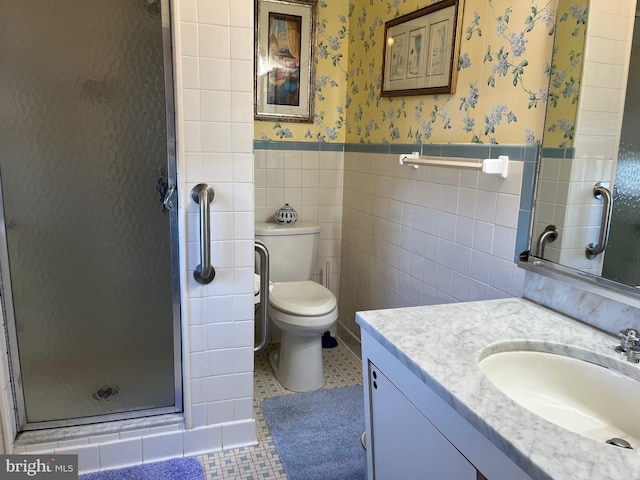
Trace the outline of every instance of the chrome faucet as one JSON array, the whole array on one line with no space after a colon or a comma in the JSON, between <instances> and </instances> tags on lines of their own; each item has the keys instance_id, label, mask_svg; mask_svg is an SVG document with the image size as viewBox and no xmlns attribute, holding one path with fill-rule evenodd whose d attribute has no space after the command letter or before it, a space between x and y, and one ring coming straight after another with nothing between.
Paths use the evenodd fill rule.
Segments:
<instances>
[{"instance_id":1,"label":"chrome faucet","mask_svg":"<svg viewBox=\"0 0 640 480\"><path fill-rule=\"evenodd\" d=\"M620 341L620 345L615 347L616 352L626 356L627 361L634 363L640 363L640 339L638 330L632 328L628 328L619 332Z\"/></svg>"}]
</instances>

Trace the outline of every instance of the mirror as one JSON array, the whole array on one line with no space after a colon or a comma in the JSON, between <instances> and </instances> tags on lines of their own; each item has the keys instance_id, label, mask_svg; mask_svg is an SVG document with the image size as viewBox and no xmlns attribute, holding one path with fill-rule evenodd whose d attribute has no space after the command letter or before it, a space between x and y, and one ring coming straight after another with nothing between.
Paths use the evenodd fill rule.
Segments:
<instances>
[{"instance_id":1,"label":"mirror","mask_svg":"<svg viewBox=\"0 0 640 480\"><path fill-rule=\"evenodd\" d=\"M623 289L640 286L640 217L637 213L640 200L640 129L635 126L640 123L640 95L633 87L640 79L640 22L634 27L636 0L611 2L580 0L559 0L543 145L537 182L530 247L531 255L577 271L581 278L606 279L617 283ZM604 206L609 196L612 200L611 211ZM610 228L600 226L610 216Z\"/></svg>"}]
</instances>

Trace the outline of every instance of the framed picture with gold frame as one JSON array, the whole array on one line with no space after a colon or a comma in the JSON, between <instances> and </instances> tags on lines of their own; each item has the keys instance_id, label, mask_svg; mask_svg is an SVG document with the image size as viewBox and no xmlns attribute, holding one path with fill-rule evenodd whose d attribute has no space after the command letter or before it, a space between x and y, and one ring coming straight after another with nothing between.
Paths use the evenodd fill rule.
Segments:
<instances>
[{"instance_id":1,"label":"framed picture with gold frame","mask_svg":"<svg viewBox=\"0 0 640 480\"><path fill-rule=\"evenodd\" d=\"M315 63L314 52L317 12L316 0L255 0L255 87L254 118L258 120L312 123L314 119L314 79Z\"/></svg>"},{"instance_id":2,"label":"framed picture with gold frame","mask_svg":"<svg viewBox=\"0 0 640 480\"><path fill-rule=\"evenodd\" d=\"M398 96L455 93L459 44L464 6L464 0L444 0L392 20L385 22L381 96Z\"/></svg>"}]
</instances>

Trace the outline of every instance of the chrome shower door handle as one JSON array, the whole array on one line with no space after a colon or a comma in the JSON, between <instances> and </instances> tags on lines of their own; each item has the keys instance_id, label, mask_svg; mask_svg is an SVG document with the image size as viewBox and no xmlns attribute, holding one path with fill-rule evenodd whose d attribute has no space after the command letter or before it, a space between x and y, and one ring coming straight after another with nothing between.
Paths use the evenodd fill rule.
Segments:
<instances>
[{"instance_id":1,"label":"chrome shower door handle","mask_svg":"<svg viewBox=\"0 0 640 480\"><path fill-rule=\"evenodd\" d=\"M172 210L173 208L173 202L171 199L176 189L176 185L170 185L164 197L162 202L165 209L168 210Z\"/></svg>"},{"instance_id":2,"label":"chrome shower door handle","mask_svg":"<svg viewBox=\"0 0 640 480\"><path fill-rule=\"evenodd\" d=\"M200 236L200 263L194 271L194 279L201 284L208 284L215 278L215 270L211 264L210 245L210 210L209 206L214 197L214 191L212 187L206 184L198 184L191 190L191 196L195 203L199 204Z\"/></svg>"},{"instance_id":3,"label":"chrome shower door handle","mask_svg":"<svg viewBox=\"0 0 640 480\"><path fill-rule=\"evenodd\" d=\"M593 193L594 197L597 198L602 197L604 201L602 217L599 238L597 244L591 243L585 248L585 254L588 259L591 259L604 252L608 242L613 203L613 198L609 189L599 182L594 186Z\"/></svg>"}]
</instances>

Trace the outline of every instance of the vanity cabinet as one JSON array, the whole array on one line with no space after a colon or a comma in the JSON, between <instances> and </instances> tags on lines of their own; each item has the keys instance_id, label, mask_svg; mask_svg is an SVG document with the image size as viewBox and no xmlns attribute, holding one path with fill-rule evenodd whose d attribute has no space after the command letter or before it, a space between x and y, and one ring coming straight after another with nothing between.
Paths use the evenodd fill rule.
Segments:
<instances>
[{"instance_id":1,"label":"vanity cabinet","mask_svg":"<svg viewBox=\"0 0 640 480\"><path fill-rule=\"evenodd\" d=\"M367 480L424 479L469 480L531 480L530 476L525 473L500 450L469 423L426 384L423 378L405 365L406 359L399 360L396 355L403 357L401 352L391 352L379 343L367 331L362 331L362 351L367 453Z\"/></svg>"},{"instance_id":2,"label":"vanity cabinet","mask_svg":"<svg viewBox=\"0 0 640 480\"><path fill-rule=\"evenodd\" d=\"M418 409L373 363L368 362L371 417L371 431L368 437L368 448L372 451L373 461L373 473L369 480L400 479L417 479L424 478L462 480L477 480L477 472L475 468L433 425Z\"/></svg>"}]
</instances>

